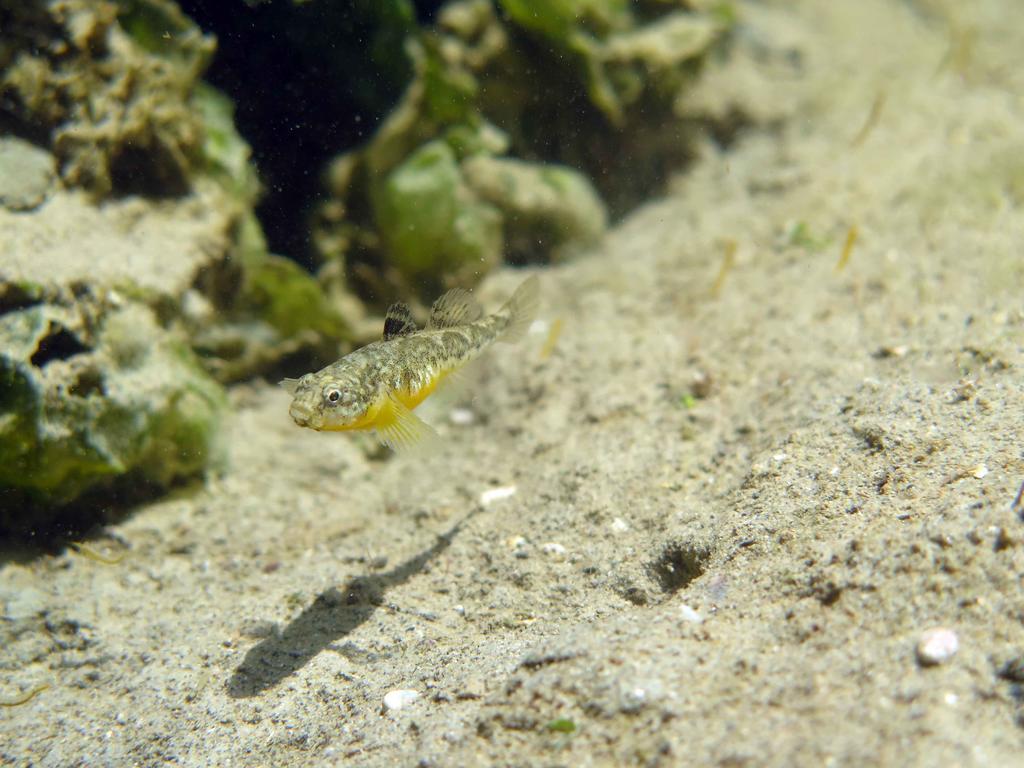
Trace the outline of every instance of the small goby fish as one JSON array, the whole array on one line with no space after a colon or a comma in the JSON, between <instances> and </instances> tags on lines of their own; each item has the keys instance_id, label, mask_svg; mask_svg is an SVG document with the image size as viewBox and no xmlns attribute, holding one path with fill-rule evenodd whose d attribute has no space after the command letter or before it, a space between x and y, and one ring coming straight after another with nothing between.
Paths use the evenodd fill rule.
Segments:
<instances>
[{"instance_id":1,"label":"small goby fish","mask_svg":"<svg viewBox=\"0 0 1024 768\"><path fill-rule=\"evenodd\" d=\"M538 281L535 275L525 280L500 310L484 318L480 305L465 289L451 289L434 303L425 329L418 328L406 303L395 303L386 312L383 339L354 351L320 371L295 379L284 379L280 384L294 397L289 412L296 425L322 431L374 430L383 444L396 451L410 448L437 435L432 428L412 412L440 385L496 341L514 342L521 338L534 318L538 303Z\"/></svg>"}]
</instances>

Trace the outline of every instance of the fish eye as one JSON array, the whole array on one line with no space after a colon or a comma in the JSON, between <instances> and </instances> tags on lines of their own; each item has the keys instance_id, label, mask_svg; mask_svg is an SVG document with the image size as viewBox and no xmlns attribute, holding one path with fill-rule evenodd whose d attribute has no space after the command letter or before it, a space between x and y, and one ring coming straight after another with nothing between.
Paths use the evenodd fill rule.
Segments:
<instances>
[{"instance_id":1,"label":"fish eye","mask_svg":"<svg viewBox=\"0 0 1024 768\"><path fill-rule=\"evenodd\" d=\"M336 387L330 387L324 390L324 397L330 404L336 404L340 400L342 395L341 390Z\"/></svg>"}]
</instances>

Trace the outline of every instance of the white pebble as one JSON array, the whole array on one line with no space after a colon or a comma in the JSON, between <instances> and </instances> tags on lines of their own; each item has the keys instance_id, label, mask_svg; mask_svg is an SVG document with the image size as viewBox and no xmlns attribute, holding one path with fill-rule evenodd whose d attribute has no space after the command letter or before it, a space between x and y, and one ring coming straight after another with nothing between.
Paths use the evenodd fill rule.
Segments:
<instances>
[{"instance_id":1,"label":"white pebble","mask_svg":"<svg viewBox=\"0 0 1024 768\"><path fill-rule=\"evenodd\" d=\"M957 653L959 645L956 633L952 629L938 627L923 631L917 646L916 652L919 663L925 666L932 666L942 664L948 661Z\"/></svg>"},{"instance_id":2,"label":"white pebble","mask_svg":"<svg viewBox=\"0 0 1024 768\"><path fill-rule=\"evenodd\" d=\"M983 479L989 472L987 466L983 464L979 464L972 470L972 474L975 479Z\"/></svg>"},{"instance_id":3,"label":"white pebble","mask_svg":"<svg viewBox=\"0 0 1024 768\"><path fill-rule=\"evenodd\" d=\"M502 500L511 497L516 493L517 488L514 484L510 486L498 487L486 490L480 494L479 500L482 505L486 506L495 501Z\"/></svg>"},{"instance_id":4,"label":"white pebble","mask_svg":"<svg viewBox=\"0 0 1024 768\"><path fill-rule=\"evenodd\" d=\"M703 617L693 608L687 605L681 605L680 612L683 620L687 622L698 624L703 623Z\"/></svg>"},{"instance_id":5,"label":"white pebble","mask_svg":"<svg viewBox=\"0 0 1024 768\"><path fill-rule=\"evenodd\" d=\"M542 551L547 555L560 559L564 557L566 553L566 548L561 544L554 542L549 542L542 545Z\"/></svg>"},{"instance_id":6,"label":"white pebble","mask_svg":"<svg viewBox=\"0 0 1024 768\"><path fill-rule=\"evenodd\" d=\"M617 517L613 519L611 525L611 529L616 532L620 533L628 531L630 527L628 523L621 518Z\"/></svg>"},{"instance_id":7,"label":"white pebble","mask_svg":"<svg viewBox=\"0 0 1024 768\"><path fill-rule=\"evenodd\" d=\"M402 709L416 701L420 695L418 691L409 689L396 689L385 694L383 701L385 709L391 711L396 711Z\"/></svg>"},{"instance_id":8,"label":"white pebble","mask_svg":"<svg viewBox=\"0 0 1024 768\"><path fill-rule=\"evenodd\" d=\"M475 420L475 414L470 408L453 408L449 414L449 418L452 423L458 426L466 426L472 424Z\"/></svg>"}]
</instances>

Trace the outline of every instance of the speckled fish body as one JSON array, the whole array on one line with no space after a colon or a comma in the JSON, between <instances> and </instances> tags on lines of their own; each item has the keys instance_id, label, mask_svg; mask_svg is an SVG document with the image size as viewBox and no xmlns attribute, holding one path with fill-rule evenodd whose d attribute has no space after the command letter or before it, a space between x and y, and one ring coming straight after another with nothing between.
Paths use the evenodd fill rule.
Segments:
<instances>
[{"instance_id":1,"label":"speckled fish body","mask_svg":"<svg viewBox=\"0 0 1024 768\"><path fill-rule=\"evenodd\" d=\"M375 430L383 443L396 450L411 447L434 434L432 428L412 413L443 382L497 341L514 341L522 336L535 314L538 290L536 276L525 281L501 309L485 318L471 294L458 288L443 295L433 306L426 329L417 329L406 304L394 304L387 312L383 339L361 348L317 372L281 382L294 395L289 413L297 425L323 431Z\"/></svg>"}]
</instances>

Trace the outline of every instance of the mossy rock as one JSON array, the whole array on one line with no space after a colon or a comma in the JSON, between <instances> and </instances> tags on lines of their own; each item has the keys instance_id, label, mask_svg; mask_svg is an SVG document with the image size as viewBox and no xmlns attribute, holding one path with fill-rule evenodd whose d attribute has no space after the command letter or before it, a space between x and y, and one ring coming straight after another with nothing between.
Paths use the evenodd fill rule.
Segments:
<instances>
[{"instance_id":1,"label":"mossy rock","mask_svg":"<svg viewBox=\"0 0 1024 768\"><path fill-rule=\"evenodd\" d=\"M218 426L227 404L222 389L201 368L187 345L165 333L148 307L128 301L104 315L86 318L82 312L53 304L40 304L0 316L0 484L29 504L10 508L6 497L0 515L3 526L45 524L47 515L84 493L128 476L161 486L204 470L216 453Z\"/></svg>"},{"instance_id":2,"label":"mossy rock","mask_svg":"<svg viewBox=\"0 0 1024 768\"><path fill-rule=\"evenodd\" d=\"M454 152L445 141L436 140L422 146L387 176L375 199L376 219L386 241L391 263L410 281L418 284L429 283L429 290L437 289L441 277L473 271L484 274L500 261L503 245L501 216L495 207L480 200L465 184Z\"/></svg>"}]
</instances>

